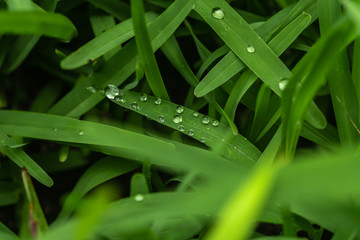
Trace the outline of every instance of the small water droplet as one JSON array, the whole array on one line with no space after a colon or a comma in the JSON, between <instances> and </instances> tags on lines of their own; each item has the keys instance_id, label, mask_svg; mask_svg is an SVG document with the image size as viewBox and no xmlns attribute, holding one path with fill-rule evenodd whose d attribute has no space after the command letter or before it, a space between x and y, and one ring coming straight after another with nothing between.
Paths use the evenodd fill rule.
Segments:
<instances>
[{"instance_id":1,"label":"small water droplet","mask_svg":"<svg viewBox=\"0 0 360 240\"><path fill-rule=\"evenodd\" d=\"M191 136L195 135L194 134L194 131L191 129L188 130L188 135Z\"/></svg>"},{"instance_id":2,"label":"small water droplet","mask_svg":"<svg viewBox=\"0 0 360 240\"><path fill-rule=\"evenodd\" d=\"M255 47L253 46L248 46L247 48L247 52L252 53L256 52L255 51Z\"/></svg>"},{"instance_id":3,"label":"small water droplet","mask_svg":"<svg viewBox=\"0 0 360 240\"><path fill-rule=\"evenodd\" d=\"M88 86L86 89L92 93L96 93L96 88L93 86Z\"/></svg>"},{"instance_id":4,"label":"small water droplet","mask_svg":"<svg viewBox=\"0 0 360 240\"><path fill-rule=\"evenodd\" d=\"M56 132L58 131L58 128L53 128L53 131Z\"/></svg>"},{"instance_id":5,"label":"small water droplet","mask_svg":"<svg viewBox=\"0 0 360 240\"><path fill-rule=\"evenodd\" d=\"M205 141L207 140L203 137L199 140L203 143L207 142Z\"/></svg>"},{"instance_id":6,"label":"small water droplet","mask_svg":"<svg viewBox=\"0 0 360 240\"><path fill-rule=\"evenodd\" d=\"M139 106L137 102L132 102L130 106L130 108L136 111L137 110L139 110Z\"/></svg>"},{"instance_id":7,"label":"small water droplet","mask_svg":"<svg viewBox=\"0 0 360 240\"><path fill-rule=\"evenodd\" d=\"M135 201L138 202L142 202L144 199L144 195L140 194L136 194L134 197Z\"/></svg>"},{"instance_id":8,"label":"small water droplet","mask_svg":"<svg viewBox=\"0 0 360 240\"><path fill-rule=\"evenodd\" d=\"M106 89L105 91L105 95L106 95L108 99L113 99L120 94L120 92L118 88L117 87L117 86L110 84L109 84Z\"/></svg>"},{"instance_id":9,"label":"small water droplet","mask_svg":"<svg viewBox=\"0 0 360 240\"><path fill-rule=\"evenodd\" d=\"M174 115L173 120L173 122L177 124L177 123L181 123L182 121L182 116L180 115Z\"/></svg>"},{"instance_id":10,"label":"small water droplet","mask_svg":"<svg viewBox=\"0 0 360 240\"><path fill-rule=\"evenodd\" d=\"M226 139L221 139L222 142L226 141L224 140Z\"/></svg>"},{"instance_id":11,"label":"small water droplet","mask_svg":"<svg viewBox=\"0 0 360 240\"><path fill-rule=\"evenodd\" d=\"M206 125L209 124L210 120L210 118L206 116L205 115L202 119L202 123Z\"/></svg>"},{"instance_id":12,"label":"small water droplet","mask_svg":"<svg viewBox=\"0 0 360 240\"><path fill-rule=\"evenodd\" d=\"M224 17L224 13L222 9L218 7L217 7L213 9L212 12L212 16L215 18L219 20L222 20Z\"/></svg>"},{"instance_id":13,"label":"small water droplet","mask_svg":"<svg viewBox=\"0 0 360 240\"><path fill-rule=\"evenodd\" d=\"M146 102L147 100L147 95L143 93L144 94L141 94L139 98L141 102Z\"/></svg>"},{"instance_id":14,"label":"small water droplet","mask_svg":"<svg viewBox=\"0 0 360 240\"><path fill-rule=\"evenodd\" d=\"M213 120L212 124L215 128L216 127L219 125L219 121L215 120Z\"/></svg>"},{"instance_id":15,"label":"small water droplet","mask_svg":"<svg viewBox=\"0 0 360 240\"><path fill-rule=\"evenodd\" d=\"M183 125L179 125L178 128L179 131L183 132L185 129Z\"/></svg>"},{"instance_id":16,"label":"small water droplet","mask_svg":"<svg viewBox=\"0 0 360 240\"><path fill-rule=\"evenodd\" d=\"M205 129L210 130L210 128L208 127Z\"/></svg>"},{"instance_id":17,"label":"small water droplet","mask_svg":"<svg viewBox=\"0 0 360 240\"><path fill-rule=\"evenodd\" d=\"M279 89L282 91L285 90L286 87L288 83L288 80L286 79L284 79L280 81L278 87L279 85Z\"/></svg>"},{"instance_id":18,"label":"small water droplet","mask_svg":"<svg viewBox=\"0 0 360 240\"><path fill-rule=\"evenodd\" d=\"M84 131L80 130L78 133L78 135L82 136L83 134L84 136Z\"/></svg>"},{"instance_id":19,"label":"small water droplet","mask_svg":"<svg viewBox=\"0 0 360 240\"><path fill-rule=\"evenodd\" d=\"M184 108L184 107L179 105L179 106L176 107L176 112L180 114L181 113L183 112Z\"/></svg>"},{"instance_id":20,"label":"small water droplet","mask_svg":"<svg viewBox=\"0 0 360 240\"><path fill-rule=\"evenodd\" d=\"M121 103L125 103L126 101L123 97L119 96L116 96L115 99L115 101Z\"/></svg>"},{"instance_id":21,"label":"small water droplet","mask_svg":"<svg viewBox=\"0 0 360 240\"><path fill-rule=\"evenodd\" d=\"M155 105L160 105L162 101L160 98L156 98L158 99L154 100Z\"/></svg>"},{"instance_id":22,"label":"small water droplet","mask_svg":"<svg viewBox=\"0 0 360 240\"><path fill-rule=\"evenodd\" d=\"M198 113L197 111L193 113L194 118L195 117L199 116L199 111Z\"/></svg>"},{"instance_id":23,"label":"small water droplet","mask_svg":"<svg viewBox=\"0 0 360 240\"><path fill-rule=\"evenodd\" d=\"M164 123L165 121L165 117L162 115L160 115L157 119L160 123Z\"/></svg>"}]
</instances>

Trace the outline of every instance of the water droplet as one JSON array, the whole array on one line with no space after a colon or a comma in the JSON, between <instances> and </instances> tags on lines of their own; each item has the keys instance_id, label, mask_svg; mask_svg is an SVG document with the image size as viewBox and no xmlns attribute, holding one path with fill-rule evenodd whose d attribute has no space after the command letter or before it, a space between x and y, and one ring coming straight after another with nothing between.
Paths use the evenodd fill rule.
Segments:
<instances>
[{"instance_id":1,"label":"water droplet","mask_svg":"<svg viewBox=\"0 0 360 240\"><path fill-rule=\"evenodd\" d=\"M199 116L199 111L198 113L197 111L193 113L194 118L195 117Z\"/></svg>"},{"instance_id":2,"label":"water droplet","mask_svg":"<svg viewBox=\"0 0 360 240\"><path fill-rule=\"evenodd\" d=\"M279 85L279 87L281 91L285 90L286 87L288 83L288 80L286 79L284 79L280 81L278 87Z\"/></svg>"},{"instance_id":3,"label":"water droplet","mask_svg":"<svg viewBox=\"0 0 360 240\"><path fill-rule=\"evenodd\" d=\"M82 136L83 134L84 136L84 131L80 130L78 133L78 135Z\"/></svg>"},{"instance_id":4,"label":"water droplet","mask_svg":"<svg viewBox=\"0 0 360 240\"><path fill-rule=\"evenodd\" d=\"M147 100L147 95L143 93L144 94L141 94L139 98L141 102L146 102Z\"/></svg>"},{"instance_id":5,"label":"water droplet","mask_svg":"<svg viewBox=\"0 0 360 240\"><path fill-rule=\"evenodd\" d=\"M205 115L202 119L202 123L206 125L209 124L210 120L210 118L206 116Z\"/></svg>"},{"instance_id":6,"label":"water droplet","mask_svg":"<svg viewBox=\"0 0 360 240\"><path fill-rule=\"evenodd\" d=\"M224 13L222 9L217 7L218 8L214 8L212 11L212 16L217 19L220 20L222 20L224 17Z\"/></svg>"},{"instance_id":7,"label":"water droplet","mask_svg":"<svg viewBox=\"0 0 360 240\"><path fill-rule=\"evenodd\" d=\"M130 106L130 108L136 111L137 110L139 110L139 106L137 102L132 102Z\"/></svg>"},{"instance_id":8,"label":"water droplet","mask_svg":"<svg viewBox=\"0 0 360 240\"><path fill-rule=\"evenodd\" d=\"M106 95L108 99L113 99L120 94L120 92L118 88L117 87L117 86L110 84L109 84L106 89L105 91L105 95Z\"/></svg>"},{"instance_id":9,"label":"water droplet","mask_svg":"<svg viewBox=\"0 0 360 240\"><path fill-rule=\"evenodd\" d=\"M182 116L180 115L174 115L173 120L173 122L177 124L177 123L181 123L182 121Z\"/></svg>"},{"instance_id":10,"label":"water droplet","mask_svg":"<svg viewBox=\"0 0 360 240\"><path fill-rule=\"evenodd\" d=\"M210 128L208 127L205 129L210 130Z\"/></svg>"},{"instance_id":11,"label":"water droplet","mask_svg":"<svg viewBox=\"0 0 360 240\"><path fill-rule=\"evenodd\" d=\"M179 125L178 128L179 131L183 132L185 129L183 125Z\"/></svg>"},{"instance_id":12,"label":"water droplet","mask_svg":"<svg viewBox=\"0 0 360 240\"><path fill-rule=\"evenodd\" d=\"M160 105L162 101L160 98L156 98L158 99L154 100L154 102L156 105Z\"/></svg>"},{"instance_id":13,"label":"water droplet","mask_svg":"<svg viewBox=\"0 0 360 240\"><path fill-rule=\"evenodd\" d=\"M162 115L160 115L157 119L160 123L164 123L165 121L165 117Z\"/></svg>"},{"instance_id":14,"label":"water droplet","mask_svg":"<svg viewBox=\"0 0 360 240\"><path fill-rule=\"evenodd\" d=\"M222 142L226 141L224 140L226 139L221 139Z\"/></svg>"},{"instance_id":15,"label":"water droplet","mask_svg":"<svg viewBox=\"0 0 360 240\"><path fill-rule=\"evenodd\" d=\"M203 137L199 140L203 143L207 142L205 141L207 140Z\"/></svg>"},{"instance_id":16,"label":"water droplet","mask_svg":"<svg viewBox=\"0 0 360 240\"><path fill-rule=\"evenodd\" d=\"M176 112L180 114L181 113L183 112L184 108L184 107L179 105L179 106L176 107Z\"/></svg>"},{"instance_id":17,"label":"water droplet","mask_svg":"<svg viewBox=\"0 0 360 240\"><path fill-rule=\"evenodd\" d=\"M96 88L93 86L88 86L86 89L92 93L96 93Z\"/></svg>"},{"instance_id":18,"label":"water droplet","mask_svg":"<svg viewBox=\"0 0 360 240\"><path fill-rule=\"evenodd\" d=\"M123 97L119 96L116 96L115 99L115 101L121 103L125 103L126 101Z\"/></svg>"},{"instance_id":19,"label":"water droplet","mask_svg":"<svg viewBox=\"0 0 360 240\"><path fill-rule=\"evenodd\" d=\"M213 120L212 124L215 128L216 127L219 125L219 121L215 120Z\"/></svg>"},{"instance_id":20,"label":"water droplet","mask_svg":"<svg viewBox=\"0 0 360 240\"><path fill-rule=\"evenodd\" d=\"M135 201L138 202L142 202L144 199L144 195L140 194L136 194L134 197Z\"/></svg>"},{"instance_id":21,"label":"water droplet","mask_svg":"<svg viewBox=\"0 0 360 240\"><path fill-rule=\"evenodd\" d=\"M53 131L56 132L58 131L58 128L53 128Z\"/></svg>"},{"instance_id":22,"label":"water droplet","mask_svg":"<svg viewBox=\"0 0 360 240\"><path fill-rule=\"evenodd\" d=\"M194 134L194 131L191 129L188 130L188 135L191 136L195 135Z\"/></svg>"},{"instance_id":23,"label":"water droplet","mask_svg":"<svg viewBox=\"0 0 360 240\"><path fill-rule=\"evenodd\" d=\"M255 51L255 47L253 46L248 46L247 48L247 52L252 53L256 52Z\"/></svg>"}]
</instances>

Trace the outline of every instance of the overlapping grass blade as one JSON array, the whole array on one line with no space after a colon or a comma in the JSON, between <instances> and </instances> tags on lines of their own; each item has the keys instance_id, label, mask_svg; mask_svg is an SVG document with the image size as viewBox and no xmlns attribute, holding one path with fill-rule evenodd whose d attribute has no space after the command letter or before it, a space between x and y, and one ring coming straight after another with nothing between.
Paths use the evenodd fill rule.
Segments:
<instances>
[{"instance_id":1,"label":"overlapping grass blade","mask_svg":"<svg viewBox=\"0 0 360 240\"><path fill-rule=\"evenodd\" d=\"M57 38L64 41L68 41L76 35L77 31L75 27L69 19L62 15L54 13L32 12L6 12L2 11L0 14L0 34L21 34L42 35Z\"/></svg>"},{"instance_id":2,"label":"overlapping grass blade","mask_svg":"<svg viewBox=\"0 0 360 240\"><path fill-rule=\"evenodd\" d=\"M196 77L200 79L201 77L209 66L214 63L217 59L229 52L229 47L228 49L227 45L223 45L223 46L217 49L209 55L209 57L204 60L198 71L196 75Z\"/></svg>"},{"instance_id":3,"label":"overlapping grass blade","mask_svg":"<svg viewBox=\"0 0 360 240\"><path fill-rule=\"evenodd\" d=\"M61 61L61 67L64 69L74 69L82 66L86 64L91 60L92 61L125 42L134 36L133 26L132 19L128 19L118 24L114 27L106 31L98 36L94 38L84 45L77 50L73 52ZM145 18L148 24L151 24L157 16L155 13L145 13Z\"/></svg>"},{"instance_id":4,"label":"overlapping grass blade","mask_svg":"<svg viewBox=\"0 0 360 240\"><path fill-rule=\"evenodd\" d=\"M21 190L21 186L18 184L10 182L0 181L0 206L3 206L16 203L18 201Z\"/></svg>"},{"instance_id":5,"label":"overlapping grass blade","mask_svg":"<svg viewBox=\"0 0 360 240\"><path fill-rule=\"evenodd\" d=\"M145 176L141 173L136 173L132 176L130 184L130 196L134 196L138 195L138 199L142 199L140 198L144 195L142 194L148 194L149 192L149 190Z\"/></svg>"},{"instance_id":6,"label":"overlapping grass blade","mask_svg":"<svg viewBox=\"0 0 360 240\"><path fill-rule=\"evenodd\" d=\"M20 238L8 228L2 223L0 221L0 238L6 240L20 240Z\"/></svg>"},{"instance_id":7,"label":"overlapping grass blade","mask_svg":"<svg viewBox=\"0 0 360 240\"><path fill-rule=\"evenodd\" d=\"M145 22L143 0L131 0L131 12L134 30L135 36L135 40L137 47L139 58L140 64L146 76L146 79L151 89L155 96L168 100L170 100L165 86L153 52L154 52L149 35L148 29Z\"/></svg>"},{"instance_id":8,"label":"overlapping grass blade","mask_svg":"<svg viewBox=\"0 0 360 240\"><path fill-rule=\"evenodd\" d=\"M135 70L137 54L135 42L133 41L129 43L110 59L104 65L94 76L88 78L74 88L49 111L51 113L70 116L80 116L86 112L102 100L105 96L91 94L86 88L95 84L96 87L103 88L109 84L121 85ZM152 41L153 50L158 49L174 32L190 12L196 0L185 1L177 0L156 19L149 27L150 38Z\"/></svg>"},{"instance_id":9,"label":"overlapping grass blade","mask_svg":"<svg viewBox=\"0 0 360 240\"><path fill-rule=\"evenodd\" d=\"M30 11L34 9L33 6L33 4L31 0L8 0L7 2L7 6L9 11Z\"/></svg>"},{"instance_id":10,"label":"overlapping grass blade","mask_svg":"<svg viewBox=\"0 0 360 240\"><path fill-rule=\"evenodd\" d=\"M130 9L129 5L124 2L120 1L112 0L86 0L95 6L102 9L110 14L120 20L124 20L130 17Z\"/></svg>"}]
</instances>

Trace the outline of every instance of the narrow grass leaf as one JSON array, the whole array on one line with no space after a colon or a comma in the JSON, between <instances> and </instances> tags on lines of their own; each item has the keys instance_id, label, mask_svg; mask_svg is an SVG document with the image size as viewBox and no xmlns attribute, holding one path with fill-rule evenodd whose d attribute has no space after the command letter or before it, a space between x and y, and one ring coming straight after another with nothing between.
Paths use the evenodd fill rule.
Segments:
<instances>
[{"instance_id":1,"label":"narrow grass leaf","mask_svg":"<svg viewBox=\"0 0 360 240\"><path fill-rule=\"evenodd\" d=\"M168 100L169 100L168 94L159 70L152 46L147 26L146 25L144 16L145 10L144 12L143 0L131 0L131 12L134 29L135 36L135 40L139 56L140 63L144 72L146 76L146 79L151 89L155 96Z\"/></svg>"},{"instance_id":2,"label":"narrow grass leaf","mask_svg":"<svg viewBox=\"0 0 360 240\"><path fill-rule=\"evenodd\" d=\"M136 201L142 201L143 199L143 194L147 194L149 193L149 189L147 183L147 181L145 177L142 173L136 173L132 176L130 184L130 196L132 196L134 197Z\"/></svg>"},{"instance_id":3,"label":"narrow grass leaf","mask_svg":"<svg viewBox=\"0 0 360 240\"><path fill-rule=\"evenodd\" d=\"M87 64L90 60L93 61L108 52L125 42L134 36L133 26L132 19L128 19L118 24L114 27L97 36L75 51L73 52L61 61L61 68L70 70L77 68ZM145 18L148 25L153 22L157 15L153 13L145 13Z\"/></svg>"},{"instance_id":4,"label":"narrow grass leaf","mask_svg":"<svg viewBox=\"0 0 360 240\"><path fill-rule=\"evenodd\" d=\"M21 189L21 185L11 182L0 181L0 206L10 205L11 204L15 204L18 200L20 195ZM1 230L1 226L0 228Z\"/></svg>"},{"instance_id":5,"label":"narrow grass leaf","mask_svg":"<svg viewBox=\"0 0 360 240\"><path fill-rule=\"evenodd\" d=\"M33 6L33 4L31 0L8 0L7 2L8 10L11 11L30 11L34 9Z\"/></svg>"},{"instance_id":6,"label":"narrow grass leaf","mask_svg":"<svg viewBox=\"0 0 360 240\"><path fill-rule=\"evenodd\" d=\"M209 67L212 64L219 58L229 52L229 47L228 49L227 45L223 45L223 46L217 49L208 56L203 62L198 71L196 75L196 76L199 80L204 73Z\"/></svg>"},{"instance_id":7,"label":"narrow grass leaf","mask_svg":"<svg viewBox=\"0 0 360 240\"><path fill-rule=\"evenodd\" d=\"M105 96L90 93L87 88L94 85L98 88L104 88L109 84L121 85L135 70L137 57L136 45L134 41L131 41L108 61L104 65L95 75L88 78L84 81L76 86L48 112L61 115L73 116L78 117L85 113L102 100ZM169 8L164 11L149 27L150 38L152 42L153 50L157 50L175 31L192 9L195 2L195 0L184 1L176 0L171 4Z\"/></svg>"},{"instance_id":8,"label":"narrow grass leaf","mask_svg":"<svg viewBox=\"0 0 360 240\"><path fill-rule=\"evenodd\" d=\"M354 42L353 58L352 69L352 77L354 88L355 89L357 98L358 114L357 119L358 117L358 123L360 120L360 68L355 67L360 65L360 38L357 38Z\"/></svg>"},{"instance_id":9,"label":"narrow grass leaf","mask_svg":"<svg viewBox=\"0 0 360 240\"><path fill-rule=\"evenodd\" d=\"M6 240L20 240L20 238L7 227L1 222L0 223L0 238Z\"/></svg>"},{"instance_id":10,"label":"narrow grass leaf","mask_svg":"<svg viewBox=\"0 0 360 240\"><path fill-rule=\"evenodd\" d=\"M188 21L184 20L185 25L189 31L194 41L198 52L201 60L204 61L208 58L211 53L205 46L198 38L193 31L191 25Z\"/></svg>"},{"instance_id":11,"label":"narrow grass leaf","mask_svg":"<svg viewBox=\"0 0 360 240\"><path fill-rule=\"evenodd\" d=\"M130 8L128 4L124 2L120 1L112 0L86 0L89 2L93 5L101 9L102 9L118 19L122 21L130 17Z\"/></svg>"}]
</instances>

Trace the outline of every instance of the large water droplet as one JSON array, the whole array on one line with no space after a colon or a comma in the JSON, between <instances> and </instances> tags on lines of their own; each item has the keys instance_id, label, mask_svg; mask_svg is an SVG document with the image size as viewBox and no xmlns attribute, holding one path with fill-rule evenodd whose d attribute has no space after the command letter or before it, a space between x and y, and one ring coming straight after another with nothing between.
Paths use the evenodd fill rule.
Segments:
<instances>
[{"instance_id":1,"label":"large water droplet","mask_svg":"<svg viewBox=\"0 0 360 240\"><path fill-rule=\"evenodd\" d=\"M213 120L212 124L215 128L216 127L219 125L219 121L215 120Z\"/></svg>"},{"instance_id":2,"label":"large water droplet","mask_svg":"<svg viewBox=\"0 0 360 240\"><path fill-rule=\"evenodd\" d=\"M247 52L252 53L256 52L254 51L256 50L254 46L248 46L247 48Z\"/></svg>"},{"instance_id":3,"label":"large water droplet","mask_svg":"<svg viewBox=\"0 0 360 240\"><path fill-rule=\"evenodd\" d=\"M154 100L154 102L156 105L160 105L162 101L160 98L156 98L158 99Z\"/></svg>"},{"instance_id":4,"label":"large water droplet","mask_svg":"<svg viewBox=\"0 0 360 240\"><path fill-rule=\"evenodd\" d=\"M116 96L114 100L117 102L121 103L125 103L126 102L126 98L125 100L122 96Z\"/></svg>"},{"instance_id":5,"label":"large water droplet","mask_svg":"<svg viewBox=\"0 0 360 240\"><path fill-rule=\"evenodd\" d=\"M191 129L188 130L188 135L191 136L195 135L194 134L194 131Z\"/></svg>"},{"instance_id":6,"label":"large water droplet","mask_svg":"<svg viewBox=\"0 0 360 240\"><path fill-rule=\"evenodd\" d=\"M84 131L80 130L78 133L78 135L82 136L83 134L84 136Z\"/></svg>"},{"instance_id":7,"label":"large water droplet","mask_svg":"<svg viewBox=\"0 0 360 240\"><path fill-rule=\"evenodd\" d=\"M222 9L218 7L217 7L213 9L212 12L212 16L215 18L219 20L222 20L224 17L224 13Z\"/></svg>"},{"instance_id":8,"label":"large water droplet","mask_svg":"<svg viewBox=\"0 0 360 240\"><path fill-rule=\"evenodd\" d=\"M144 199L144 195L140 194L136 194L134 197L135 201L138 202L142 202Z\"/></svg>"},{"instance_id":9,"label":"large water droplet","mask_svg":"<svg viewBox=\"0 0 360 240\"><path fill-rule=\"evenodd\" d=\"M147 100L147 95L143 93L144 94L141 94L139 98L141 102L146 102Z\"/></svg>"},{"instance_id":10,"label":"large water droplet","mask_svg":"<svg viewBox=\"0 0 360 240\"><path fill-rule=\"evenodd\" d=\"M202 119L202 123L206 125L209 124L210 120L210 118L206 116L205 115Z\"/></svg>"},{"instance_id":11,"label":"large water droplet","mask_svg":"<svg viewBox=\"0 0 360 240\"><path fill-rule=\"evenodd\" d=\"M179 125L178 128L179 131L183 132L185 129L183 125Z\"/></svg>"},{"instance_id":12,"label":"large water droplet","mask_svg":"<svg viewBox=\"0 0 360 240\"><path fill-rule=\"evenodd\" d=\"M137 110L139 110L139 106L137 102L132 102L130 106L130 108L136 111Z\"/></svg>"},{"instance_id":13,"label":"large water droplet","mask_svg":"<svg viewBox=\"0 0 360 240\"><path fill-rule=\"evenodd\" d=\"M184 107L179 105L179 106L176 107L176 112L180 114L181 113L183 112L184 108Z\"/></svg>"},{"instance_id":14,"label":"large water droplet","mask_svg":"<svg viewBox=\"0 0 360 240\"><path fill-rule=\"evenodd\" d=\"M182 116L180 115L174 115L173 118L173 122L177 124L182 122Z\"/></svg>"},{"instance_id":15,"label":"large water droplet","mask_svg":"<svg viewBox=\"0 0 360 240\"><path fill-rule=\"evenodd\" d=\"M207 140L203 137L199 140L203 143L207 142L205 141Z\"/></svg>"},{"instance_id":16,"label":"large water droplet","mask_svg":"<svg viewBox=\"0 0 360 240\"><path fill-rule=\"evenodd\" d=\"M279 89L282 91L285 90L286 87L288 83L288 80L286 79L284 79L280 81L278 87L279 85Z\"/></svg>"},{"instance_id":17,"label":"large water droplet","mask_svg":"<svg viewBox=\"0 0 360 240\"><path fill-rule=\"evenodd\" d=\"M198 113L197 111L193 113L194 118L195 117L199 116L199 111Z\"/></svg>"},{"instance_id":18,"label":"large water droplet","mask_svg":"<svg viewBox=\"0 0 360 240\"><path fill-rule=\"evenodd\" d=\"M120 92L118 88L117 87L117 86L110 84L109 84L106 89L105 91L105 95L106 95L108 99L113 99L120 94Z\"/></svg>"},{"instance_id":19,"label":"large water droplet","mask_svg":"<svg viewBox=\"0 0 360 240\"><path fill-rule=\"evenodd\" d=\"M96 88L93 86L88 86L86 89L92 93L96 93Z\"/></svg>"},{"instance_id":20,"label":"large water droplet","mask_svg":"<svg viewBox=\"0 0 360 240\"><path fill-rule=\"evenodd\" d=\"M160 123L164 123L165 121L165 117L162 115L160 115L157 119Z\"/></svg>"}]
</instances>

